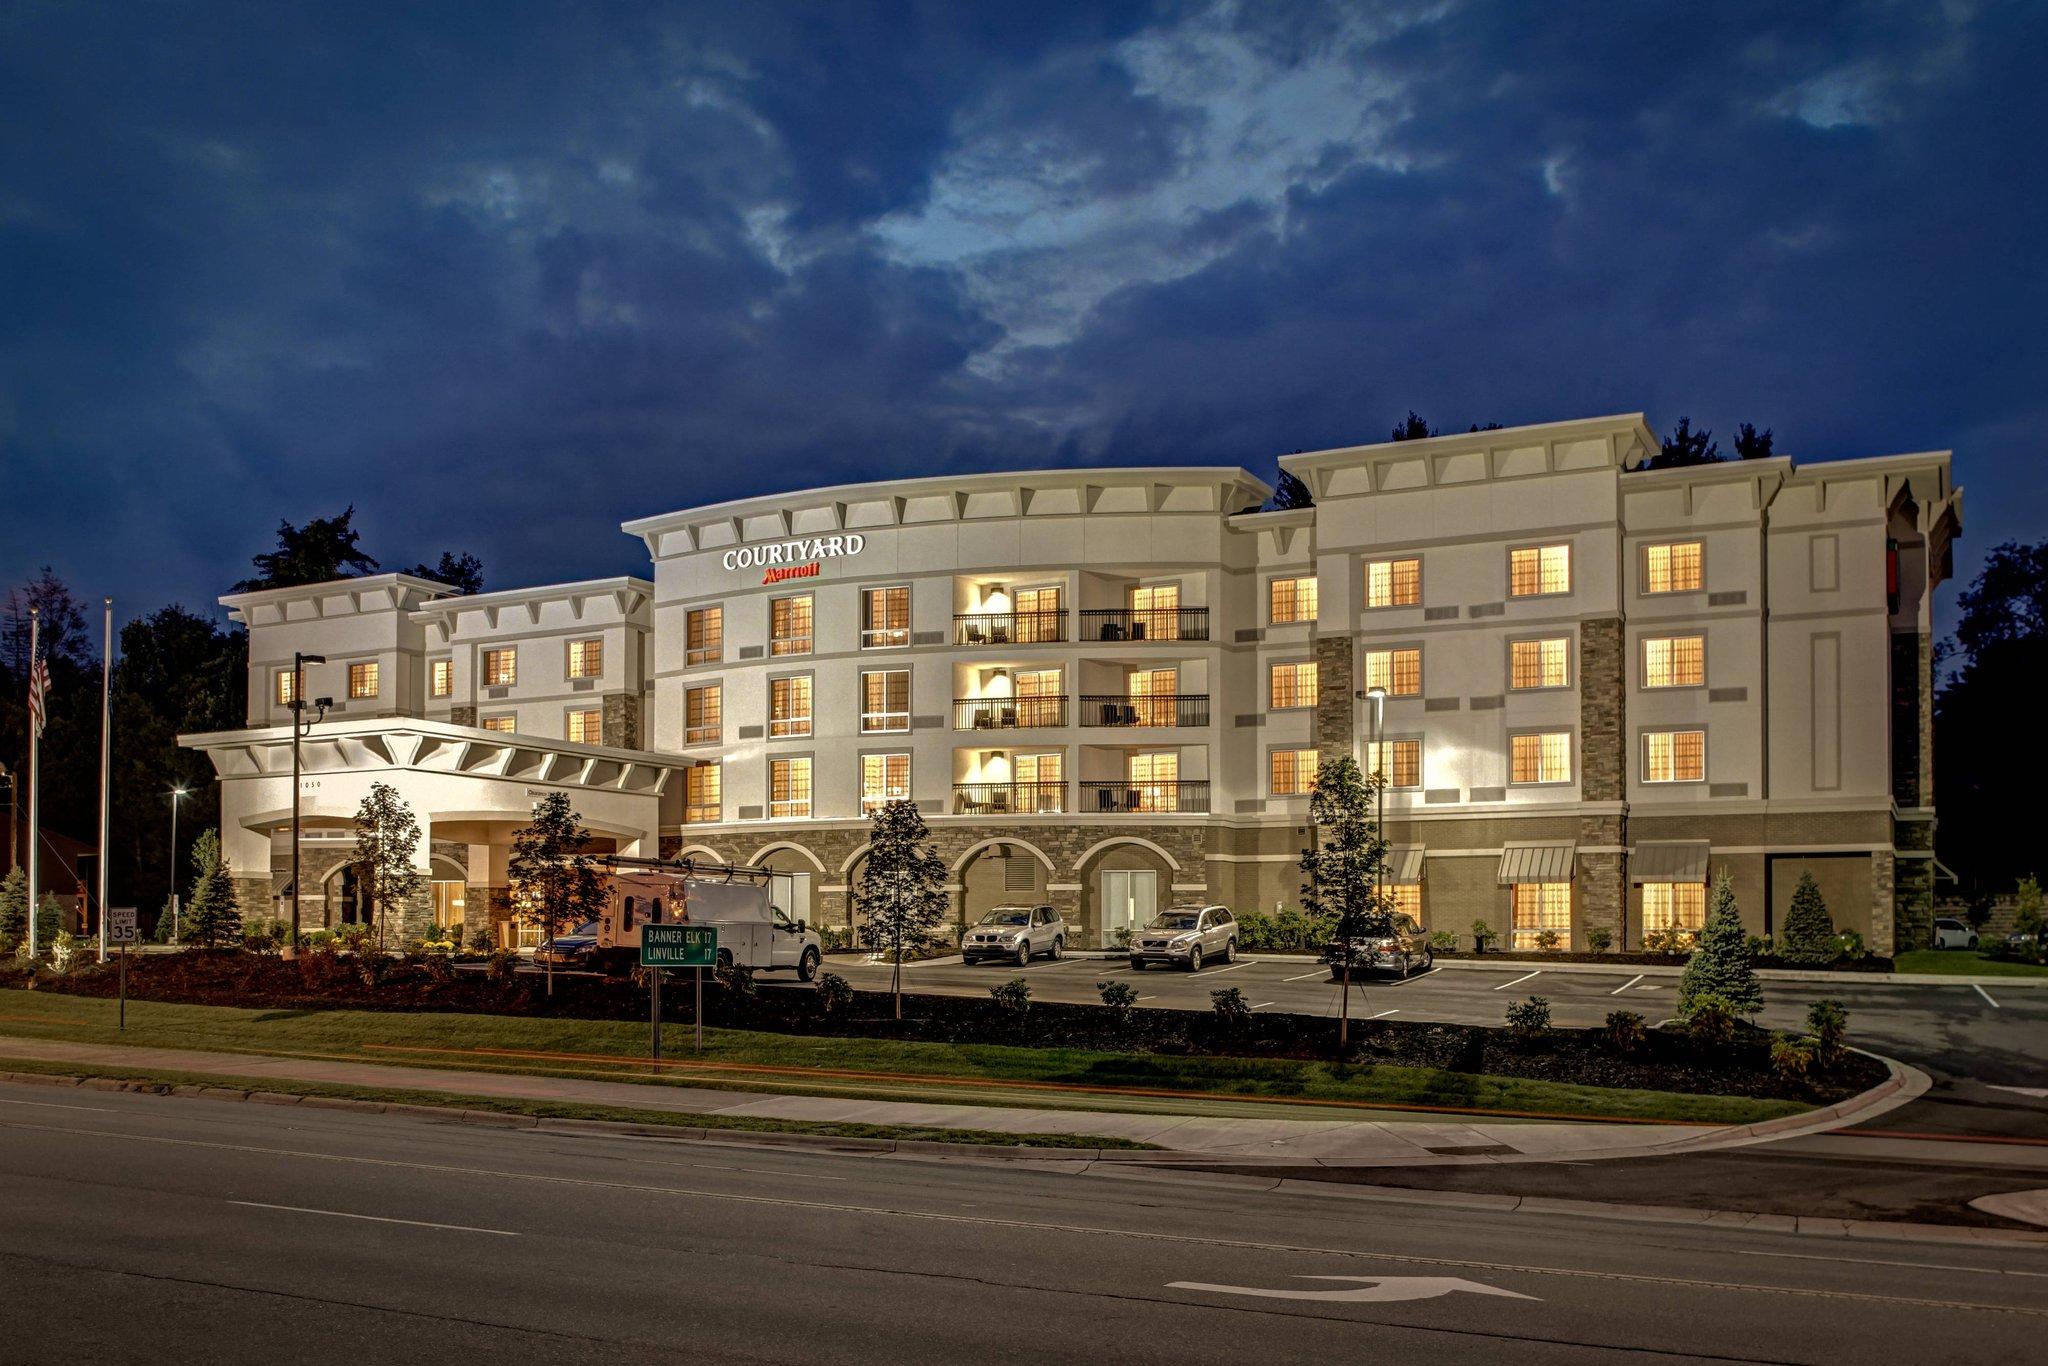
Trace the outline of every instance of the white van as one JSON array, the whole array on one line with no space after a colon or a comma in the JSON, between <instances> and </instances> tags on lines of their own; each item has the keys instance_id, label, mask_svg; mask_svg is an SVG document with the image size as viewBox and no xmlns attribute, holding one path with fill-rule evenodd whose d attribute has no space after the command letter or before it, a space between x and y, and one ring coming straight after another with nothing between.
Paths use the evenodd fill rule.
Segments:
<instances>
[{"instance_id":1,"label":"white van","mask_svg":"<svg viewBox=\"0 0 2048 1366\"><path fill-rule=\"evenodd\" d=\"M761 880L720 880L636 869L614 873L610 898L598 928L596 959L606 970L622 973L638 963L642 928L649 924L714 926L718 933L718 965L739 965L758 971L793 970L802 982L815 979L821 960L820 938L801 920L793 920L771 901L771 885Z\"/></svg>"}]
</instances>

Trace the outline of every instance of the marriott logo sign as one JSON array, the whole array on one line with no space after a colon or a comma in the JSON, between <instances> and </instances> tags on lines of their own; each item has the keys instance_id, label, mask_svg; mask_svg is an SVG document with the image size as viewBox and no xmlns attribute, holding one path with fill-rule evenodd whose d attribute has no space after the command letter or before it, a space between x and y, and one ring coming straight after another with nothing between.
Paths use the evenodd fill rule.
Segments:
<instances>
[{"instance_id":1,"label":"marriott logo sign","mask_svg":"<svg viewBox=\"0 0 2048 1366\"><path fill-rule=\"evenodd\" d=\"M766 570L762 583L772 584L790 579L818 576L823 559L860 554L867 539L857 532L770 543L727 551L721 560L727 570L762 568Z\"/></svg>"}]
</instances>

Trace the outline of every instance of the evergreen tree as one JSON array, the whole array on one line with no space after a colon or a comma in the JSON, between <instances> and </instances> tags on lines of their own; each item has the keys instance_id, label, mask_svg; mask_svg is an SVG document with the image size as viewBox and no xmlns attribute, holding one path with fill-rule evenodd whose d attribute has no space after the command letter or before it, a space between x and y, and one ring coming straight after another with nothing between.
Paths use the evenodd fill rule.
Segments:
<instances>
[{"instance_id":1,"label":"evergreen tree","mask_svg":"<svg viewBox=\"0 0 2048 1366\"><path fill-rule=\"evenodd\" d=\"M515 833L507 871L514 888L516 912L522 920L537 927L544 939L603 914L607 895L605 884L593 858L586 852L591 836L564 792L547 794L535 804L530 822ZM552 993L552 960L547 965L547 992Z\"/></svg>"},{"instance_id":2,"label":"evergreen tree","mask_svg":"<svg viewBox=\"0 0 2048 1366\"><path fill-rule=\"evenodd\" d=\"M1348 1003L1354 940L1390 933L1393 918L1381 886L1388 845L1374 810L1374 793L1384 784L1383 774L1365 778L1355 760L1347 756L1321 764L1311 793L1310 818L1317 837L1317 846L1303 851L1300 867L1303 873L1302 898L1306 914L1330 922L1342 992L1338 1037L1340 1050L1348 1044Z\"/></svg>"},{"instance_id":3,"label":"evergreen tree","mask_svg":"<svg viewBox=\"0 0 2048 1366\"><path fill-rule=\"evenodd\" d=\"M889 953L893 964L891 985L895 1018L902 1019L901 968L905 956L929 950L940 942L939 928L947 911L946 870L915 803L898 800L885 803L873 813L869 849L860 886L861 942L874 951Z\"/></svg>"},{"instance_id":4,"label":"evergreen tree","mask_svg":"<svg viewBox=\"0 0 2048 1366\"><path fill-rule=\"evenodd\" d=\"M1391 430L1390 440L1396 442L1434 437L1440 434L1438 430L1432 427L1416 411L1410 410L1405 419Z\"/></svg>"},{"instance_id":5,"label":"evergreen tree","mask_svg":"<svg viewBox=\"0 0 2048 1366\"><path fill-rule=\"evenodd\" d=\"M1690 1016L1696 1002L1711 997L1723 1001L1731 1011L1751 1015L1762 1008L1761 990L1749 957L1746 931L1741 919L1728 870L1724 864L1715 885L1705 923L1678 985L1678 1016Z\"/></svg>"},{"instance_id":6,"label":"evergreen tree","mask_svg":"<svg viewBox=\"0 0 2048 1366\"><path fill-rule=\"evenodd\" d=\"M1812 965L1827 965L1834 961L1838 952L1834 926L1818 885L1810 873L1803 873L1793 895L1783 928L1781 956L1787 962Z\"/></svg>"},{"instance_id":7,"label":"evergreen tree","mask_svg":"<svg viewBox=\"0 0 2048 1366\"><path fill-rule=\"evenodd\" d=\"M419 890L424 878L415 863L422 834L412 812L393 787L377 781L361 803L356 818L355 862L369 903L379 945L385 941L389 912L397 911L403 931L403 907Z\"/></svg>"},{"instance_id":8,"label":"evergreen tree","mask_svg":"<svg viewBox=\"0 0 2048 1366\"><path fill-rule=\"evenodd\" d=\"M358 548L359 533L351 526L354 510L352 504L336 517L311 519L301 528L281 519L278 531L278 549L252 557L259 576L236 584L237 591L304 585L371 573L378 569L379 563Z\"/></svg>"},{"instance_id":9,"label":"evergreen tree","mask_svg":"<svg viewBox=\"0 0 2048 1366\"><path fill-rule=\"evenodd\" d=\"M1278 474L1271 506L1275 510L1307 508L1314 506L1312 495L1302 480L1285 469Z\"/></svg>"},{"instance_id":10,"label":"evergreen tree","mask_svg":"<svg viewBox=\"0 0 2048 1366\"><path fill-rule=\"evenodd\" d=\"M448 585L467 595L482 593L484 584L482 563L475 555L467 553L457 555L451 552L443 552L437 565L430 566L423 562L406 572L414 577L427 579Z\"/></svg>"},{"instance_id":11,"label":"evergreen tree","mask_svg":"<svg viewBox=\"0 0 2048 1366\"><path fill-rule=\"evenodd\" d=\"M27 887L25 870L17 866L0 882L0 951L7 951L27 935Z\"/></svg>"},{"instance_id":12,"label":"evergreen tree","mask_svg":"<svg viewBox=\"0 0 2048 1366\"><path fill-rule=\"evenodd\" d=\"M1770 458L1773 454L1773 432L1768 428L1759 433L1753 424L1745 422L1739 425L1734 440L1735 449L1739 458L1744 460Z\"/></svg>"},{"instance_id":13,"label":"evergreen tree","mask_svg":"<svg viewBox=\"0 0 2048 1366\"><path fill-rule=\"evenodd\" d=\"M230 870L222 860L217 829L207 829L195 840L192 857L198 875L193 888L190 910L185 925L186 939L199 946L209 948L239 944L242 935L241 910Z\"/></svg>"},{"instance_id":14,"label":"evergreen tree","mask_svg":"<svg viewBox=\"0 0 2048 1366\"><path fill-rule=\"evenodd\" d=\"M1660 454L1649 461L1646 468L1663 469L1686 467L1719 462L1723 459L1709 429L1693 430L1689 416L1681 416L1672 433L1662 438Z\"/></svg>"}]
</instances>

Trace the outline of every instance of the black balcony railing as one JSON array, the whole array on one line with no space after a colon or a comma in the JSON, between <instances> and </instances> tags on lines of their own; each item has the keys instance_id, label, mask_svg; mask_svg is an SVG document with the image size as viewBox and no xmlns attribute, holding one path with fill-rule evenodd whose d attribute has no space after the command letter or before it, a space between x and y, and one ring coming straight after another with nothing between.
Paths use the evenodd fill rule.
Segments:
<instances>
[{"instance_id":1,"label":"black balcony railing","mask_svg":"<svg viewBox=\"0 0 2048 1366\"><path fill-rule=\"evenodd\" d=\"M1059 642L1066 640L1066 614L1062 609L1005 613L960 614L955 616L955 643L962 645L1002 645Z\"/></svg>"},{"instance_id":2,"label":"black balcony railing","mask_svg":"<svg viewBox=\"0 0 2048 1366\"><path fill-rule=\"evenodd\" d=\"M1205 780L1172 780L1166 781L1082 782L1081 813L1206 813L1209 809L1209 782Z\"/></svg>"},{"instance_id":3,"label":"black balcony railing","mask_svg":"<svg viewBox=\"0 0 2048 1366\"><path fill-rule=\"evenodd\" d=\"M1209 696L1205 694L1157 694L1144 696L1083 695L1080 700L1079 722L1082 726L1131 727L1198 727L1209 725Z\"/></svg>"},{"instance_id":4,"label":"black balcony railing","mask_svg":"<svg viewBox=\"0 0 2048 1366\"><path fill-rule=\"evenodd\" d=\"M1067 695L1057 694L1022 697L989 697L955 700L954 727L963 730L1004 730L1058 727L1066 725Z\"/></svg>"},{"instance_id":5,"label":"black balcony railing","mask_svg":"<svg viewBox=\"0 0 2048 1366\"><path fill-rule=\"evenodd\" d=\"M1066 810L1066 786L1062 781L1042 782L955 784L953 813L968 815L993 815L1062 813Z\"/></svg>"},{"instance_id":6,"label":"black balcony railing","mask_svg":"<svg viewBox=\"0 0 2048 1366\"><path fill-rule=\"evenodd\" d=\"M1205 641L1209 639L1209 609L1202 607L1185 608L1082 610L1082 639L1089 641L1144 641L1177 640Z\"/></svg>"}]
</instances>

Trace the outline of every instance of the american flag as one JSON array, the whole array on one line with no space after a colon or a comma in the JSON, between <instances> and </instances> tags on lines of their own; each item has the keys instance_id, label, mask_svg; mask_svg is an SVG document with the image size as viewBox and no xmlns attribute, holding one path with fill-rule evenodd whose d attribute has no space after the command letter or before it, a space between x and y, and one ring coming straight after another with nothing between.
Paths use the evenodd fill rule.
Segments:
<instances>
[{"instance_id":1,"label":"american flag","mask_svg":"<svg viewBox=\"0 0 2048 1366\"><path fill-rule=\"evenodd\" d=\"M38 657L31 664L29 675L29 688L28 703L30 722L35 735L39 737L45 731L47 715L46 699L50 688L50 676L45 659Z\"/></svg>"}]
</instances>

